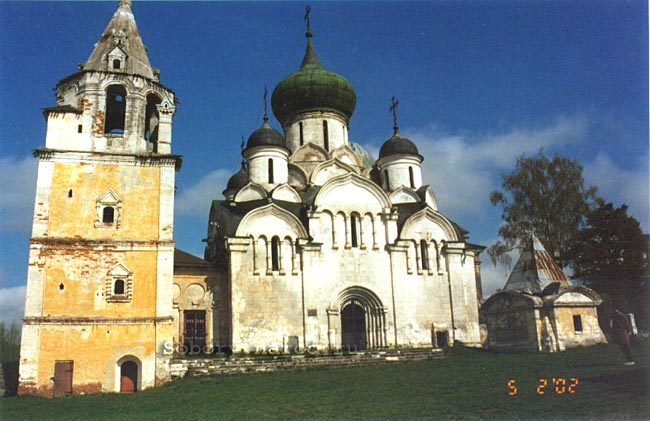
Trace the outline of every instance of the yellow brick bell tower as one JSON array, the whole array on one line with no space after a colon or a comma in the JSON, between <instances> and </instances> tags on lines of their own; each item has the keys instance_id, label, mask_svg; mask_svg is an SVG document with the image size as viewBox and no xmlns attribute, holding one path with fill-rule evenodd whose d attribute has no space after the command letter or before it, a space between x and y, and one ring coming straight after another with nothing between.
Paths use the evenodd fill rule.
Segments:
<instances>
[{"instance_id":1,"label":"yellow brick bell tower","mask_svg":"<svg viewBox=\"0 0 650 421\"><path fill-rule=\"evenodd\" d=\"M21 350L19 394L58 396L73 393L108 391L135 391L169 380L169 356L164 354L164 344L172 341L173 225L175 171L180 167L180 157L171 153L172 118L175 111L175 94L161 84L158 69L151 67L133 15L130 1L122 0L87 61L80 64L77 72L61 80L56 86L56 106L44 109L47 126L45 147L33 152L39 161L35 206L29 260L26 301Z\"/></svg>"}]
</instances>

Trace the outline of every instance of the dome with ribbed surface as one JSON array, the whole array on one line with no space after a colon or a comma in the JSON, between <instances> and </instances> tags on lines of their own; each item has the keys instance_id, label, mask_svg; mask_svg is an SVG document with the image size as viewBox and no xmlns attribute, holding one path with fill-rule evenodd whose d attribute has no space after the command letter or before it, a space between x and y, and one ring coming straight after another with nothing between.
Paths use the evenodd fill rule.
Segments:
<instances>
[{"instance_id":1,"label":"dome with ribbed surface","mask_svg":"<svg viewBox=\"0 0 650 421\"><path fill-rule=\"evenodd\" d=\"M348 144L350 148L354 151L356 155L360 157L364 166L368 168L374 166L375 160L371 153L364 147L357 143L349 140Z\"/></svg>"},{"instance_id":2,"label":"dome with ribbed surface","mask_svg":"<svg viewBox=\"0 0 650 421\"><path fill-rule=\"evenodd\" d=\"M349 120L354 111L356 104L356 95L352 86L344 77L323 68L313 48L311 38L311 32L307 32L307 48L299 71L288 76L279 83L274 90L271 101L274 114L283 126L287 119L301 112L312 111L333 111Z\"/></svg>"},{"instance_id":3,"label":"dome with ribbed surface","mask_svg":"<svg viewBox=\"0 0 650 421\"><path fill-rule=\"evenodd\" d=\"M381 159L388 156L402 154L415 155L420 156L417 148L415 144L410 140L399 135L396 129L393 136L384 143L381 148L379 154L379 159Z\"/></svg>"},{"instance_id":4,"label":"dome with ribbed surface","mask_svg":"<svg viewBox=\"0 0 650 421\"><path fill-rule=\"evenodd\" d=\"M265 113L264 117L264 121L261 127L251 134L247 142L247 149L258 146L278 146L287 149L286 140L278 131L272 128L268 122L268 117Z\"/></svg>"}]
</instances>

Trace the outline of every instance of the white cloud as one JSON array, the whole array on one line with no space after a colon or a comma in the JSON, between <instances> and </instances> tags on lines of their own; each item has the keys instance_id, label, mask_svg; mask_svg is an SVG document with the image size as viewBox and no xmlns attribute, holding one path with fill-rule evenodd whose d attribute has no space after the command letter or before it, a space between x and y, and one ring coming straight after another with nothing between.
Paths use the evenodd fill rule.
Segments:
<instances>
[{"instance_id":1,"label":"white cloud","mask_svg":"<svg viewBox=\"0 0 650 421\"><path fill-rule=\"evenodd\" d=\"M4 322L6 326L7 326L15 322L19 324L23 316L24 310L26 285L19 286L7 288L0 288L0 322Z\"/></svg>"},{"instance_id":2,"label":"white cloud","mask_svg":"<svg viewBox=\"0 0 650 421\"><path fill-rule=\"evenodd\" d=\"M233 174L232 170L218 169L209 173L195 184L186 189L182 189L176 199L175 208L177 213L183 215L190 215L206 217L209 210L210 202L214 199L222 198L222 191L224 190L228 180Z\"/></svg>"},{"instance_id":3,"label":"white cloud","mask_svg":"<svg viewBox=\"0 0 650 421\"><path fill-rule=\"evenodd\" d=\"M628 205L628 214L632 215L641 222L641 227L647 233L650 226L650 188L648 168L644 168L632 170L620 168L607 156L601 152L594 161L584 165L584 174L587 184L597 185L599 189L598 195L608 202L613 202L616 207L624 203Z\"/></svg>"},{"instance_id":4,"label":"white cloud","mask_svg":"<svg viewBox=\"0 0 650 421\"><path fill-rule=\"evenodd\" d=\"M486 212L490 206L488 196L492 190L499 187L499 173L514 167L517 157L523 154L528 155L534 154L541 148L557 147L580 142L586 135L588 122L585 117L559 117L551 124L545 127L531 128L515 128L502 134L450 134L441 132L435 126L425 130L405 131L404 135L414 141L425 158L422 169L425 182L431 184L440 205L442 212L457 215L469 215Z\"/></svg>"},{"instance_id":5,"label":"white cloud","mask_svg":"<svg viewBox=\"0 0 650 421\"><path fill-rule=\"evenodd\" d=\"M0 175L3 179L0 183L0 230L25 231L29 231L31 227L33 211L38 163L37 160L29 156L21 157L9 156L0 158Z\"/></svg>"}]
</instances>

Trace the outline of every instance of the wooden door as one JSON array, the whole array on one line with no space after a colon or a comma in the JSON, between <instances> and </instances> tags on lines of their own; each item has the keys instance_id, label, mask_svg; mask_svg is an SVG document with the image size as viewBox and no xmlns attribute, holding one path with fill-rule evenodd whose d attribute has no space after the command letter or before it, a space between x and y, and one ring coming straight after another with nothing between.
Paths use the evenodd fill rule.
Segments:
<instances>
[{"instance_id":1,"label":"wooden door","mask_svg":"<svg viewBox=\"0 0 650 421\"><path fill-rule=\"evenodd\" d=\"M130 361L126 361L121 364L120 371L120 393L131 393L137 391L138 379L138 366L136 362Z\"/></svg>"},{"instance_id":2,"label":"wooden door","mask_svg":"<svg viewBox=\"0 0 650 421\"><path fill-rule=\"evenodd\" d=\"M67 395L72 394L73 370L73 361L55 361L54 378L54 397L61 397Z\"/></svg>"},{"instance_id":3,"label":"wooden door","mask_svg":"<svg viewBox=\"0 0 650 421\"><path fill-rule=\"evenodd\" d=\"M184 313L184 341L189 353L201 352L206 344L206 314L205 310L186 310Z\"/></svg>"},{"instance_id":4,"label":"wooden door","mask_svg":"<svg viewBox=\"0 0 650 421\"><path fill-rule=\"evenodd\" d=\"M365 310L359 305L355 303L351 303L344 308L341 313L342 333L342 343L343 347L351 351L361 350L366 349L367 345L366 318Z\"/></svg>"}]
</instances>

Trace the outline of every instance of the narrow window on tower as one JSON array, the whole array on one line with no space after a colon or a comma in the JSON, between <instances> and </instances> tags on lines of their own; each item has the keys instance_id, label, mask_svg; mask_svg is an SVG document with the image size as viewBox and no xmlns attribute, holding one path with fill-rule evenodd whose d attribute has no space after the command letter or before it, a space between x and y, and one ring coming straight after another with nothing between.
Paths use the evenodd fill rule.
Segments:
<instances>
[{"instance_id":1,"label":"narrow window on tower","mask_svg":"<svg viewBox=\"0 0 650 421\"><path fill-rule=\"evenodd\" d=\"M387 170L384 170L384 176L386 184L386 190L389 191L390 191L390 186L389 175Z\"/></svg>"},{"instance_id":2,"label":"narrow window on tower","mask_svg":"<svg viewBox=\"0 0 650 421\"><path fill-rule=\"evenodd\" d=\"M301 146L304 144L304 140L303 123L301 122L299 122L299 134L300 144Z\"/></svg>"},{"instance_id":3,"label":"narrow window on tower","mask_svg":"<svg viewBox=\"0 0 650 421\"><path fill-rule=\"evenodd\" d=\"M125 284L124 280L120 279L114 281L114 289L113 294L116 295L124 295L125 293Z\"/></svg>"},{"instance_id":4,"label":"narrow window on tower","mask_svg":"<svg viewBox=\"0 0 650 421\"><path fill-rule=\"evenodd\" d=\"M112 206L108 206L103 209L102 216L102 222L106 224L111 224L114 222L115 210Z\"/></svg>"},{"instance_id":5,"label":"narrow window on tower","mask_svg":"<svg viewBox=\"0 0 650 421\"><path fill-rule=\"evenodd\" d=\"M145 116L145 139L153 143L153 152L157 152L157 147L159 123L159 117L157 107L163 100L156 94L149 94L146 98L147 102Z\"/></svg>"},{"instance_id":6,"label":"narrow window on tower","mask_svg":"<svg viewBox=\"0 0 650 421\"><path fill-rule=\"evenodd\" d=\"M409 173L410 187L414 189L415 187L414 176L413 169L410 165L409 167Z\"/></svg>"},{"instance_id":7,"label":"narrow window on tower","mask_svg":"<svg viewBox=\"0 0 650 421\"><path fill-rule=\"evenodd\" d=\"M109 134L109 133L118 134L124 133L125 126L126 106L126 91L124 87L120 85L110 85L106 91L106 100L104 129L104 133Z\"/></svg>"},{"instance_id":8,"label":"narrow window on tower","mask_svg":"<svg viewBox=\"0 0 650 421\"><path fill-rule=\"evenodd\" d=\"M274 159L270 158L268 160L268 182L269 184L273 184L274 182L274 173L273 160Z\"/></svg>"},{"instance_id":9,"label":"narrow window on tower","mask_svg":"<svg viewBox=\"0 0 650 421\"><path fill-rule=\"evenodd\" d=\"M280 241L278 237L274 237L272 238L271 249L271 258L272 270L274 271L278 271L279 269L279 257Z\"/></svg>"},{"instance_id":10,"label":"narrow window on tower","mask_svg":"<svg viewBox=\"0 0 650 421\"><path fill-rule=\"evenodd\" d=\"M326 120L323 121L323 127L324 143L324 147L328 152L329 150L329 146L328 129L328 125Z\"/></svg>"},{"instance_id":11,"label":"narrow window on tower","mask_svg":"<svg viewBox=\"0 0 650 421\"><path fill-rule=\"evenodd\" d=\"M359 244L358 238L359 228L358 230L359 217L354 214L350 216L350 225L351 243L352 247L358 247L358 242Z\"/></svg>"},{"instance_id":12,"label":"narrow window on tower","mask_svg":"<svg viewBox=\"0 0 650 421\"><path fill-rule=\"evenodd\" d=\"M421 240L420 243L421 255L422 269L425 270L429 270L429 266L428 247L427 243L425 240Z\"/></svg>"}]
</instances>

